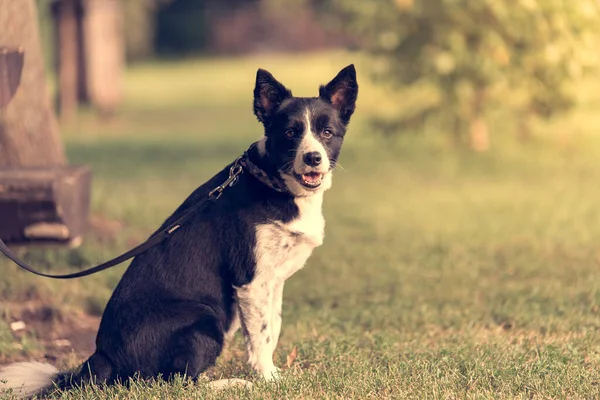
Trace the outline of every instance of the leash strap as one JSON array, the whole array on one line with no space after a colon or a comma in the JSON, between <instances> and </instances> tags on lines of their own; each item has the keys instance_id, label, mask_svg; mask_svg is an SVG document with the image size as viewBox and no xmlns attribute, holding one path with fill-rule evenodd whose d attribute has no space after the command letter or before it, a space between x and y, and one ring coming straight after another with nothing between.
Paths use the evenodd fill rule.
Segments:
<instances>
[{"instance_id":1,"label":"leash strap","mask_svg":"<svg viewBox=\"0 0 600 400\"><path fill-rule=\"evenodd\" d=\"M174 224L167 229L153 236L143 243L117 257L106 262L86 270L68 274L61 274L57 275L42 273L32 268L7 247L5 243L0 238L0 251L7 257L24 270L39 276L56 279L71 279L78 278L94 274L122 263L142 253L166 239L169 235L179 228L183 219L189 218L190 213L188 213Z\"/></svg>"},{"instance_id":2,"label":"leash strap","mask_svg":"<svg viewBox=\"0 0 600 400\"><path fill-rule=\"evenodd\" d=\"M71 279L83 277L91 275L107 269L122 263L142 253L155 246L163 241L180 228L183 223L188 220L197 208L211 199L217 200L226 188L232 186L237 183L238 177L243 171L240 164L242 157L240 157L234 163L230 169L229 177L225 182L214 189L205 197L173 223L163 230L152 236L147 241L120 255L106 262L88 269L68 274L48 274L35 270L8 248L6 244L0 239L0 252L2 253L21 268L33 274L44 277L55 279Z\"/></svg>"}]
</instances>

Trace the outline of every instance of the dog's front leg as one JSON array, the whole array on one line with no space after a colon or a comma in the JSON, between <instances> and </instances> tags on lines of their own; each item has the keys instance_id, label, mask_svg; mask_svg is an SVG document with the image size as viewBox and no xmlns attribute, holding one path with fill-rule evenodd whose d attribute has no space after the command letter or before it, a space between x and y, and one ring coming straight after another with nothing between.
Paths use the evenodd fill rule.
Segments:
<instances>
[{"instance_id":1,"label":"dog's front leg","mask_svg":"<svg viewBox=\"0 0 600 400\"><path fill-rule=\"evenodd\" d=\"M273 294L273 290L268 280L256 279L249 284L237 289L238 302L239 306L241 324L245 339L249 363L254 370L259 373L267 380L272 380L278 377L279 373L273 362L273 350L272 341L276 339L272 337L271 318L272 314Z\"/></svg>"},{"instance_id":2,"label":"dog's front leg","mask_svg":"<svg viewBox=\"0 0 600 400\"><path fill-rule=\"evenodd\" d=\"M284 280L282 279L276 281L274 285L273 292L271 314L271 331L272 339L271 344L273 353L275 352L280 334L282 322L282 302L283 296Z\"/></svg>"}]
</instances>

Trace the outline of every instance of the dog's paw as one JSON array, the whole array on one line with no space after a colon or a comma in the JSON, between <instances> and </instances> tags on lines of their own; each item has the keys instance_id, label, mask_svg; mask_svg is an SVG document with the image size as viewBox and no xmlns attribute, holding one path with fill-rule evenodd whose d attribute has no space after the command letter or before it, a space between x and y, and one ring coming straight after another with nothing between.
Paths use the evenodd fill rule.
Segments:
<instances>
[{"instance_id":1,"label":"dog's paw","mask_svg":"<svg viewBox=\"0 0 600 400\"><path fill-rule=\"evenodd\" d=\"M216 390L220 390L227 389L233 387L242 387L246 389L252 389L254 385L250 382L245 380L232 378L230 379L223 379L209 382L208 385L211 389Z\"/></svg>"},{"instance_id":2,"label":"dog's paw","mask_svg":"<svg viewBox=\"0 0 600 400\"><path fill-rule=\"evenodd\" d=\"M268 382L272 382L281 379L282 375L281 370L274 366L268 370L262 371L262 375L264 379Z\"/></svg>"}]
</instances>

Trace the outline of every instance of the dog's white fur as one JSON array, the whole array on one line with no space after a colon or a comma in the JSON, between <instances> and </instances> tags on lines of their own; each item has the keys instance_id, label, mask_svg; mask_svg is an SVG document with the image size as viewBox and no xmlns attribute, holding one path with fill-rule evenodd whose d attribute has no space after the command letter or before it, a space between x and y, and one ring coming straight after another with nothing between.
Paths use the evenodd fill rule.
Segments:
<instances>
[{"instance_id":1,"label":"dog's white fur","mask_svg":"<svg viewBox=\"0 0 600 400\"><path fill-rule=\"evenodd\" d=\"M323 145L316 137L317 132L314 132L311 122L311 113L308 108L305 113L306 126L306 130L302 140L299 145L296 154L294 162L294 169L297 174L300 174L312 171L318 172L325 175L330 169L330 161L327 155L327 153ZM317 152L320 154L322 161L320 165L316 167L310 167L304 163L304 155L313 152Z\"/></svg>"},{"instance_id":2,"label":"dog's white fur","mask_svg":"<svg viewBox=\"0 0 600 400\"><path fill-rule=\"evenodd\" d=\"M317 190L308 189L299 182L296 177L289 174L283 174L282 178L291 192L298 196L311 196L318 193L322 193L330 188L332 184L332 174L330 170L331 163L323 144L317 140L316 135L311 124L311 114L309 109L305 110L306 127L305 132L296 152L294 163L294 172L299 175L310 172L317 172L322 174L322 179L321 184ZM318 152L321 156L322 161L320 165L316 167L307 166L304 162L304 155L311 152ZM259 142L259 150L265 148L266 138Z\"/></svg>"}]
</instances>

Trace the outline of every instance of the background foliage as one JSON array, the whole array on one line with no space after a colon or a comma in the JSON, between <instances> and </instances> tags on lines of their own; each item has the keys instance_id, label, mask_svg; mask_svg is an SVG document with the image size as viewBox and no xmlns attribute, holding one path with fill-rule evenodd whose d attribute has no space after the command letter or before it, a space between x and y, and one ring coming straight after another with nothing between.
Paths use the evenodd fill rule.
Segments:
<instances>
[{"instance_id":1,"label":"background foliage","mask_svg":"<svg viewBox=\"0 0 600 400\"><path fill-rule=\"evenodd\" d=\"M395 108L374 118L374 128L393 135L408 131L424 131L429 124L450 135L458 143L468 143L477 150L486 150L490 145L490 110L502 108L514 113L517 120L514 133L523 139L529 139L539 118L546 119L572 108L577 100L571 89L588 74L598 73L600 58L600 3L595 0L568 1L557 0L221 0L137 0L124 2L126 52L130 62L160 56L176 57L205 54L236 55L258 52L301 51L338 47L367 52L372 58L368 67L373 77L391 88L387 96L397 104ZM44 8L51 0L39 0Z\"/></svg>"},{"instance_id":2,"label":"background foliage","mask_svg":"<svg viewBox=\"0 0 600 400\"><path fill-rule=\"evenodd\" d=\"M482 149L487 148L486 108L499 103L512 104L521 118L526 120L531 115L547 117L570 108L575 100L569 86L591 71L597 71L599 61L600 3L595 0L568 1L558 0L487 0L481 1L459 0L397 0L393 1L361 0L331 0L331 8L341 12L342 26L361 37L361 43L374 57L373 72L375 77L396 88L411 86L426 86L433 91L432 98L413 113L399 118L406 123L421 123L432 114L441 114L447 117L444 121L459 135L468 125L473 146ZM527 126L523 124L521 134L526 134Z\"/></svg>"}]
</instances>

